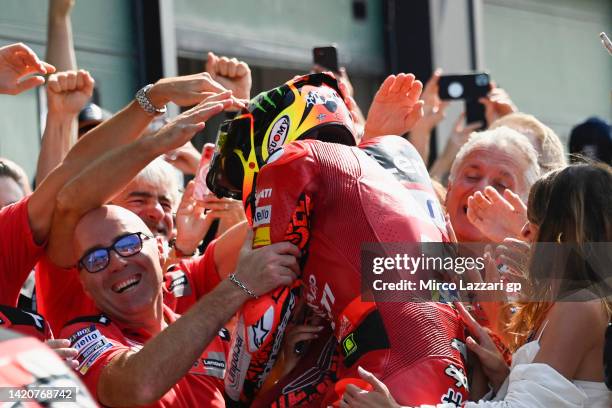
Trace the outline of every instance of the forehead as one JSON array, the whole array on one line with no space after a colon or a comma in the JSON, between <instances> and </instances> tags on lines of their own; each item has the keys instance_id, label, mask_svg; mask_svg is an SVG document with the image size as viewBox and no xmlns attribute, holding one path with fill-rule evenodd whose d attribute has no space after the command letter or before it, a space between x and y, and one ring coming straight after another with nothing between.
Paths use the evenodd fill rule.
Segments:
<instances>
[{"instance_id":1,"label":"forehead","mask_svg":"<svg viewBox=\"0 0 612 408\"><path fill-rule=\"evenodd\" d=\"M116 200L124 200L129 198L129 197L137 195L159 199L166 199L173 203L178 192L174 191L175 185L172 180L170 180L163 178L146 179L141 177L138 177L131 182L130 182L122 192L118 195Z\"/></svg>"},{"instance_id":2,"label":"forehead","mask_svg":"<svg viewBox=\"0 0 612 408\"><path fill-rule=\"evenodd\" d=\"M515 178L526 170L527 164L526 159L522 158L516 149L505 150L494 146L485 146L473 150L465 156L460 166L460 170L476 169L483 172L494 173Z\"/></svg>"},{"instance_id":3,"label":"forehead","mask_svg":"<svg viewBox=\"0 0 612 408\"><path fill-rule=\"evenodd\" d=\"M142 232L148 233L147 228L139 218L134 214L129 216L124 212L107 214L99 213L85 216L79 223L75 231L75 249L79 257L86 251L94 247L105 247L109 246L114 242L116 238L127 233Z\"/></svg>"}]
</instances>

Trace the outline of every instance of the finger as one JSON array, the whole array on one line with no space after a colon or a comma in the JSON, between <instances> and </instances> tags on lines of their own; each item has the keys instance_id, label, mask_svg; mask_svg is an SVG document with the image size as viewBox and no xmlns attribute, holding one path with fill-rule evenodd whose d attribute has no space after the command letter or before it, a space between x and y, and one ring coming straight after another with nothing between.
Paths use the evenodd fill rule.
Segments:
<instances>
[{"instance_id":1,"label":"finger","mask_svg":"<svg viewBox=\"0 0 612 408\"><path fill-rule=\"evenodd\" d=\"M473 196L474 198L474 203L479 207L484 208L488 208L491 204L491 203L484 195L481 191L477 191Z\"/></svg>"},{"instance_id":2,"label":"finger","mask_svg":"<svg viewBox=\"0 0 612 408\"><path fill-rule=\"evenodd\" d=\"M249 74L250 72L250 70L248 66L249 65L242 61L238 64L236 71L236 76L239 77L243 77Z\"/></svg>"},{"instance_id":3,"label":"finger","mask_svg":"<svg viewBox=\"0 0 612 408\"><path fill-rule=\"evenodd\" d=\"M44 342L49 347L53 349L63 348L67 348L70 347L70 341L67 339L50 339Z\"/></svg>"},{"instance_id":4,"label":"finger","mask_svg":"<svg viewBox=\"0 0 612 408\"><path fill-rule=\"evenodd\" d=\"M77 81L77 73L73 71L70 71L66 73L66 78L67 90L72 91L76 89Z\"/></svg>"},{"instance_id":5,"label":"finger","mask_svg":"<svg viewBox=\"0 0 612 408\"><path fill-rule=\"evenodd\" d=\"M207 72L214 75L216 72L216 66L218 58L214 53L210 52L208 52L207 57L206 68L206 72Z\"/></svg>"},{"instance_id":6,"label":"finger","mask_svg":"<svg viewBox=\"0 0 612 408\"><path fill-rule=\"evenodd\" d=\"M51 74L55 72L56 72L56 67L44 61L40 61L40 65L42 68L43 74Z\"/></svg>"},{"instance_id":7,"label":"finger","mask_svg":"<svg viewBox=\"0 0 612 408\"><path fill-rule=\"evenodd\" d=\"M227 57L223 56L224 57L220 57L217 66L217 73L222 76L228 76L228 70L229 60Z\"/></svg>"},{"instance_id":8,"label":"finger","mask_svg":"<svg viewBox=\"0 0 612 408\"><path fill-rule=\"evenodd\" d=\"M380 95L388 94L392 85L394 84L396 78L395 75L389 75L382 84L377 92L377 94L382 94Z\"/></svg>"},{"instance_id":9,"label":"finger","mask_svg":"<svg viewBox=\"0 0 612 408\"><path fill-rule=\"evenodd\" d=\"M475 131L479 129L483 126L483 122L481 121L476 121L478 122L473 122L466 125L465 126L462 132L462 133L466 134L470 134Z\"/></svg>"},{"instance_id":10,"label":"finger","mask_svg":"<svg viewBox=\"0 0 612 408\"><path fill-rule=\"evenodd\" d=\"M507 209L509 211L513 211L514 208L511 206L509 202L505 200L499 192L494 188L490 186L486 186L484 191L486 198L490 201L492 205Z\"/></svg>"},{"instance_id":11,"label":"finger","mask_svg":"<svg viewBox=\"0 0 612 408\"><path fill-rule=\"evenodd\" d=\"M79 362L77 360L71 359L73 360L66 360L65 363L66 364L72 369L75 370L77 370L79 366Z\"/></svg>"},{"instance_id":12,"label":"finger","mask_svg":"<svg viewBox=\"0 0 612 408\"><path fill-rule=\"evenodd\" d=\"M482 330L482 327L469 312L461 302L453 302L453 304L457 310L462 320L466 326L468 330L472 335L479 336Z\"/></svg>"},{"instance_id":13,"label":"finger","mask_svg":"<svg viewBox=\"0 0 612 408\"><path fill-rule=\"evenodd\" d=\"M488 357L488 353L486 349L477 343L475 339L473 337L469 336L466 339L466 344L469 350L476 354L481 361L482 361Z\"/></svg>"},{"instance_id":14,"label":"finger","mask_svg":"<svg viewBox=\"0 0 612 408\"><path fill-rule=\"evenodd\" d=\"M78 350L74 348L58 348L54 350L59 357L65 360L74 359L78 354Z\"/></svg>"},{"instance_id":15,"label":"finger","mask_svg":"<svg viewBox=\"0 0 612 408\"><path fill-rule=\"evenodd\" d=\"M57 78L55 74L49 77L47 81L47 86L51 91L55 93L59 93L61 92L61 88L57 80Z\"/></svg>"},{"instance_id":16,"label":"finger","mask_svg":"<svg viewBox=\"0 0 612 408\"><path fill-rule=\"evenodd\" d=\"M225 90L225 89L222 91L217 93L203 92L199 93L207 97L199 104L214 102L223 100L227 99L231 96L232 92L231 90Z\"/></svg>"},{"instance_id":17,"label":"finger","mask_svg":"<svg viewBox=\"0 0 612 408\"><path fill-rule=\"evenodd\" d=\"M412 109L407 118L406 117L407 130L411 130L412 127L424 116L423 109L424 102L422 101L417 101L412 108Z\"/></svg>"},{"instance_id":18,"label":"finger","mask_svg":"<svg viewBox=\"0 0 612 408\"><path fill-rule=\"evenodd\" d=\"M57 74L57 79L60 86L62 92L66 91L67 89L67 82L66 73L64 72L60 72L62 73Z\"/></svg>"},{"instance_id":19,"label":"finger","mask_svg":"<svg viewBox=\"0 0 612 408\"><path fill-rule=\"evenodd\" d=\"M44 84L45 81L43 77L39 76L34 76L29 78L28 78L20 82L16 85L18 92L23 92L30 89Z\"/></svg>"},{"instance_id":20,"label":"finger","mask_svg":"<svg viewBox=\"0 0 612 408\"><path fill-rule=\"evenodd\" d=\"M391 85L391 86L388 92L393 94L397 93L401 90L401 86L406 77L406 74L402 73L401 73L396 76L395 80Z\"/></svg>"},{"instance_id":21,"label":"finger","mask_svg":"<svg viewBox=\"0 0 612 408\"><path fill-rule=\"evenodd\" d=\"M453 125L453 129L455 133L461 133L464 128L465 112L462 112L457 118L454 123Z\"/></svg>"},{"instance_id":22,"label":"finger","mask_svg":"<svg viewBox=\"0 0 612 408\"><path fill-rule=\"evenodd\" d=\"M412 83L410 88L409 89L407 100L409 104L414 105L419 99L420 98L423 86L421 82L417 80Z\"/></svg>"},{"instance_id":23,"label":"finger","mask_svg":"<svg viewBox=\"0 0 612 408\"><path fill-rule=\"evenodd\" d=\"M404 95L408 94L411 90L415 81L415 76L412 74L407 74L404 79L400 85L399 93L400 92L403 96Z\"/></svg>"},{"instance_id":24,"label":"finger","mask_svg":"<svg viewBox=\"0 0 612 408\"><path fill-rule=\"evenodd\" d=\"M82 71L78 71L76 77L76 81L75 88L79 90L83 89L85 82L85 76L83 72Z\"/></svg>"},{"instance_id":25,"label":"finger","mask_svg":"<svg viewBox=\"0 0 612 408\"><path fill-rule=\"evenodd\" d=\"M437 68L433 73L426 83L423 92L425 94L437 94L438 92L438 85L439 79L442 73L442 69L441 68Z\"/></svg>"},{"instance_id":26,"label":"finger","mask_svg":"<svg viewBox=\"0 0 612 408\"><path fill-rule=\"evenodd\" d=\"M235 58L231 58L229 61L227 69L227 77L232 78L236 77L239 61Z\"/></svg>"},{"instance_id":27,"label":"finger","mask_svg":"<svg viewBox=\"0 0 612 408\"><path fill-rule=\"evenodd\" d=\"M504 198L508 201L515 211L526 213L527 209L525 203L521 200L520 196L519 196L509 189L505 189L503 194Z\"/></svg>"},{"instance_id":28,"label":"finger","mask_svg":"<svg viewBox=\"0 0 612 408\"><path fill-rule=\"evenodd\" d=\"M298 257L301 255L299 248L295 245L289 242L285 242L281 242L275 243L267 247L272 248L270 249L278 254L291 255Z\"/></svg>"},{"instance_id":29,"label":"finger","mask_svg":"<svg viewBox=\"0 0 612 408\"><path fill-rule=\"evenodd\" d=\"M361 378L372 385L375 391L380 391L378 392L387 393L387 389L386 385L379 380L370 372L359 366L358 368L358 372Z\"/></svg>"}]
</instances>

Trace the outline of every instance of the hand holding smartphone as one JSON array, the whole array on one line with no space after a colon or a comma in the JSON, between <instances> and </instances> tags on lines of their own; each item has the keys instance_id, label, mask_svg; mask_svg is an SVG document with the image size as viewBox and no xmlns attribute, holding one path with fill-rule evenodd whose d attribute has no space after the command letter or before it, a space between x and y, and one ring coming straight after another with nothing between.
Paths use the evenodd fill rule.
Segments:
<instances>
[{"instance_id":1,"label":"hand holding smartphone","mask_svg":"<svg viewBox=\"0 0 612 408\"><path fill-rule=\"evenodd\" d=\"M485 129L487 125L484 106L477 100L488 95L490 88L490 78L487 72L474 73L462 75L445 75L440 77L439 82L439 97L443 100L465 100L466 123L482 122L483 126L478 130Z\"/></svg>"}]
</instances>

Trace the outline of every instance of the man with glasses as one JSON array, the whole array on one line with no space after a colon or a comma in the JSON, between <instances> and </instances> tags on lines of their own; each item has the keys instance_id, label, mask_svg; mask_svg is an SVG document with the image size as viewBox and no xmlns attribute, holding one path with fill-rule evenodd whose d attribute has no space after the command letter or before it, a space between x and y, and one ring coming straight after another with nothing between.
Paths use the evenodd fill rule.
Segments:
<instances>
[{"instance_id":1,"label":"man with glasses","mask_svg":"<svg viewBox=\"0 0 612 408\"><path fill-rule=\"evenodd\" d=\"M126 406L151 404L181 406L223 406L222 381L226 365L227 333L219 330L248 298L261 295L280 285L290 284L296 277L298 249L290 243L282 243L255 250L251 250L252 233L244 243L235 273L217 285L213 291L196 302L185 315L179 318L164 302L163 273L161 262L160 243L141 218L126 209L113 205L99 207L131 180L145 164L160 154L184 144L197 131L203 129L203 121L233 104L228 92L210 98L162 128L153 138L143 138L109 153L94 163L62 189L57 198L57 206L47 252L52 260L77 264L82 285L102 313L73 319L60 333L71 340L71 346L77 349L78 371L94 396L105 406ZM87 180L94 174L99 178L95 186Z\"/></svg>"}]
</instances>

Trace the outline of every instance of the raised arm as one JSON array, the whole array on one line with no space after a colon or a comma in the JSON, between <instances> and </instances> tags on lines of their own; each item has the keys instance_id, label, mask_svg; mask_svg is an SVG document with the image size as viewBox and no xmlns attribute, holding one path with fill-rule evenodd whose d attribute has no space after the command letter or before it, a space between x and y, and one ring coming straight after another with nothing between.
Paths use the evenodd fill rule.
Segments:
<instances>
[{"instance_id":1,"label":"raised arm","mask_svg":"<svg viewBox=\"0 0 612 408\"><path fill-rule=\"evenodd\" d=\"M112 150L96 160L59 191L47 252L54 263L66 267L74 264L73 254L66 247L66 242L72 242L72 235L77 222L85 213L105 203L124 188L148 163L158 156L185 143L197 132L204 128L207 119L232 105L229 91L209 98L204 102L179 116L165 126L154 136L143 138Z\"/></svg>"},{"instance_id":2,"label":"raised arm","mask_svg":"<svg viewBox=\"0 0 612 408\"><path fill-rule=\"evenodd\" d=\"M37 189L31 197L28 207L30 224L36 241L41 244L46 240L49 232L54 206L48 204L54 202L57 194L65 183L77 175L88 165L112 149L128 144L140 136L154 117L144 111L137 102L133 101L110 119L93 129L81 138L68 153L62 164L51 173ZM154 84L147 94L152 104L158 108L172 101L181 106L191 106L196 104L215 93L223 91L223 87L211 79L209 74L203 73L189 76L163 79Z\"/></svg>"},{"instance_id":3,"label":"raised arm","mask_svg":"<svg viewBox=\"0 0 612 408\"><path fill-rule=\"evenodd\" d=\"M86 70L74 71L60 72L50 76L47 82L47 96L48 110L45 129L43 134L42 143L37 165L36 178L36 186L40 185L45 178L56 166L60 164L72 146L77 142L77 115L87 102L93 93L94 80Z\"/></svg>"},{"instance_id":4,"label":"raised arm","mask_svg":"<svg viewBox=\"0 0 612 408\"><path fill-rule=\"evenodd\" d=\"M53 65L60 71L76 70L77 66L73 40L70 13L75 3L75 0L50 0L49 5L47 35L47 47L46 60Z\"/></svg>"}]
</instances>

